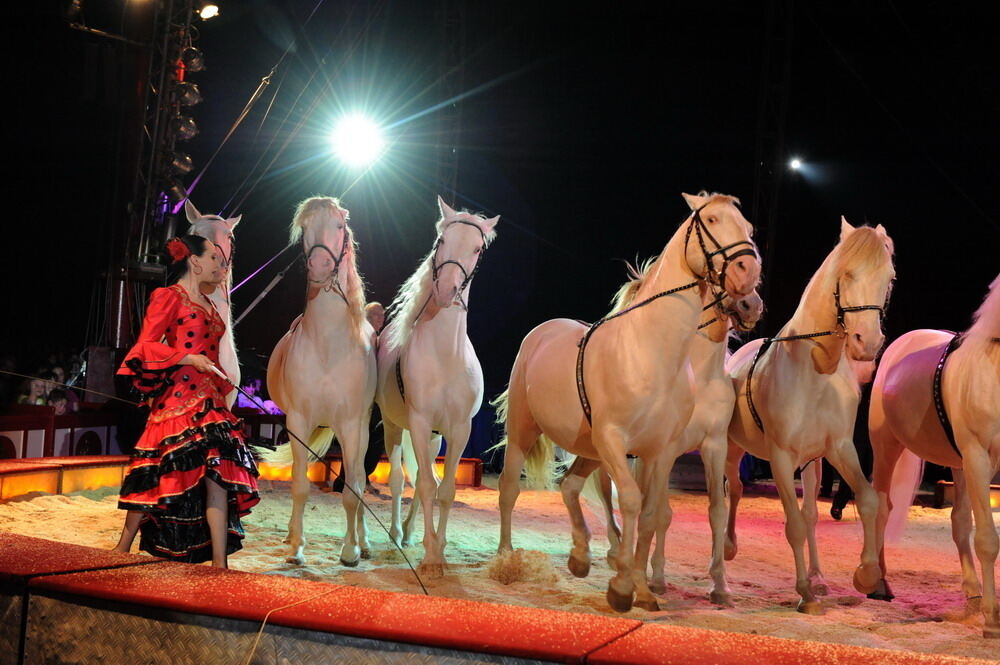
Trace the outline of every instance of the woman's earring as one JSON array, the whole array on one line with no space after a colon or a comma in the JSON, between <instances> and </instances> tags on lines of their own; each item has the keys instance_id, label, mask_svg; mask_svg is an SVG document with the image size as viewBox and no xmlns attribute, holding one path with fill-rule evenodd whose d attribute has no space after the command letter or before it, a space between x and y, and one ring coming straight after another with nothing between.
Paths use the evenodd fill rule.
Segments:
<instances>
[{"instance_id":1,"label":"woman's earring","mask_svg":"<svg viewBox=\"0 0 1000 665\"><path fill-rule=\"evenodd\" d=\"M199 275L203 272L201 266L195 265L192 268L192 270L195 275Z\"/></svg>"}]
</instances>

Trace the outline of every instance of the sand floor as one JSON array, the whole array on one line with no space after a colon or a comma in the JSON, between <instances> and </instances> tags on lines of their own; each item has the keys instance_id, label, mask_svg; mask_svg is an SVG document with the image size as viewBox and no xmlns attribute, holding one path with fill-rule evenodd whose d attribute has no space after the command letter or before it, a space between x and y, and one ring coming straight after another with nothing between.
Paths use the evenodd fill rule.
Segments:
<instances>
[{"instance_id":1,"label":"sand floor","mask_svg":"<svg viewBox=\"0 0 1000 665\"><path fill-rule=\"evenodd\" d=\"M1000 642L981 638L982 614L967 613L960 585L958 560L950 534L949 510L913 507L904 538L888 551L890 578L897 599L891 603L869 600L853 590L850 579L861 549L861 528L852 504L838 523L829 518L829 501L821 502L818 541L830 594L823 599L824 616L807 616L797 613L792 555L785 540L780 505L775 496L747 496L740 507L740 554L727 568L735 607L721 609L709 603L707 568L710 550L706 495L696 492L674 492L671 496L674 516L667 544L667 592L661 599L662 611L653 613L634 608L626 616L648 621L791 638L1000 660ZM494 488L460 489L449 524L448 569L444 578L424 581L432 595L613 615L603 598L611 571L603 556L607 547L604 525L593 508L586 511L593 533L594 562L589 578L575 579L564 566L570 546L568 518L558 492L523 490L514 515L514 547L542 552L536 578L550 581L519 581L504 585L486 573L495 556L499 532L498 495ZM369 519L373 557L352 569L340 565L339 556L345 518L339 495L313 489L306 512L307 562L301 566L285 563L286 546L282 543L291 506L287 483L263 481L261 502L247 519L245 549L229 560L235 569L420 594L420 587L385 533ZM116 541L124 513L118 512L113 488L61 496L43 495L0 503L0 530L95 547L110 547ZM387 523L390 510L386 486L377 486L379 496L366 495L375 512ZM422 553L419 531L407 554L417 564Z\"/></svg>"}]
</instances>

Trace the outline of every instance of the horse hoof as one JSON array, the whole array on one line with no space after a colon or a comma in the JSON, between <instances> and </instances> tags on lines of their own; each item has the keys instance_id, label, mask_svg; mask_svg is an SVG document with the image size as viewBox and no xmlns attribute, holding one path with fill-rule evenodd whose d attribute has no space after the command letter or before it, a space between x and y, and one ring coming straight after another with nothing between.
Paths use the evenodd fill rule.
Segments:
<instances>
[{"instance_id":1,"label":"horse hoof","mask_svg":"<svg viewBox=\"0 0 1000 665\"><path fill-rule=\"evenodd\" d=\"M435 564L421 563L418 568L418 572L421 577L429 579L439 579L444 577L444 564L439 563Z\"/></svg>"},{"instance_id":2,"label":"horse hoof","mask_svg":"<svg viewBox=\"0 0 1000 665\"><path fill-rule=\"evenodd\" d=\"M352 568L358 566L360 561L360 557L352 561L350 561L342 557L340 559L340 563L346 567L350 567Z\"/></svg>"},{"instance_id":3,"label":"horse hoof","mask_svg":"<svg viewBox=\"0 0 1000 665\"><path fill-rule=\"evenodd\" d=\"M867 594L867 598L871 599L889 602L893 600L895 597L885 579L880 579L874 591Z\"/></svg>"},{"instance_id":4,"label":"horse hoof","mask_svg":"<svg viewBox=\"0 0 1000 665\"><path fill-rule=\"evenodd\" d=\"M659 595L663 595L666 591L666 586L664 580L654 580L649 583L649 587L651 591L655 594Z\"/></svg>"},{"instance_id":5,"label":"horse hoof","mask_svg":"<svg viewBox=\"0 0 1000 665\"><path fill-rule=\"evenodd\" d=\"M589 575L591 564L589 558L578 558L572 555L568 558L568 568L573 575L578 578L583 578Z\"/></svg>"},{"instance_id":6,"label":"horse hoof","mask_svg":"<svg viewBox=\"0 0 1000 665\"><path fill-rule=\"evenodd\" d=\"M360 559L368 560L372 558L371 550L368 548L362 548L360 554Z\"/></svg>"},{"instance_id":7,"label":"horse hoof","mask_svg":"<svg viewBox=\"0 0 1000 665\"><path fill-rule=\"evenodd\" d=\"M821 603L815 600L811 601L800 600L797 607L797 611L804 614L815 616L823 615L824 613Z\"/></svg>"},{"instance_id":8,"label":"horse hoof","mask_svg":"<svg viewBox=\"0 0 1000 665\"><path fill-rule=\"evenodd\" d=\"M724 607L734 607L730 593L726 591L713 591L710 594L710 602L713 604Z\"/></svg>"},{"instance_id":9,"label":"horse hoof","mask_svg":"<svg viewBox=\"0 0 1000 665\"><path fill-rule=\"evenodd\" d=\"M632 606L651 612L655 612L660 611L660 607L655 599L636 599Z\"/></svg>"},{"instance_id":10,"label":"horse hoof","mask_svg":"<svg viewBox=\"0 0 1000 665\"><path fill-rule=\"evenodd\" d=\"M305 561L304 556L300 555L290 555L284 560L288 563L298 565L303 565Z\"/></svg>"},{"instance_id":11,"label":"horse hoof","mask_svg":"<svg viewBox=\"0 0 1000 665\"><path fill-rule=\"evenodd\" d=\"M724 560L729 561L734 560L738 552L738 548L736 544L732 542L727 540L724 547Z\"/></svg>"},{"instance_id":12,"label":"horse hoof","mask_svg":"<svg viewBox=\"0 0 1000 665\"><path fill-rule=\"evenodd\" d=\"M855 588L859 593L866 594L872 593L876 590L881 579L881 568L876 564L861 564L856 568L853 578L853 584Z\"/></svg>"},{"instance_id":13,"label":"horse hoof","mask_svg":"<svg viewBox=\"0 0 1000 665\"><path fill-rule=\"evenodd\" d=\"M606 598L609 605L614 611L621 613L627 612L631 609L633 600L633 592L623 593L617 592L610 583L607 591Z\"/></svg>"},{"instance_id":14,"label":"horse hoof","mask_svg":"<svg viewBox=\"0 0 1000 665\"><path fill-rule=\"evenodd\" d=\"M413 541L409 538L404 538L399 542L399 546L402 548L407 548L411 546Z\"/></svg>"}]
</instances>

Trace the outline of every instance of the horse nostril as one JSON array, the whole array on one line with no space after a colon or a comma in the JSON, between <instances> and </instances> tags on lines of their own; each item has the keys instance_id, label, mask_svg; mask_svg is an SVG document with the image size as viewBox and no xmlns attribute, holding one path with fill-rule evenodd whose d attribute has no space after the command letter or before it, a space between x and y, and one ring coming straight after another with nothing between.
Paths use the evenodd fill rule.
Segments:
<instances>
[{"instance_id":1,"label":"horse nostril","mask_svg":"<svg viewBox=\"0 0 1000 665\"><path fill-rule=\"evenodd\" d=\"M854 336L855 340L860 344L862 343L862 335L861 337L860 333L855 333Z\"/></svg>"}]
</instances>

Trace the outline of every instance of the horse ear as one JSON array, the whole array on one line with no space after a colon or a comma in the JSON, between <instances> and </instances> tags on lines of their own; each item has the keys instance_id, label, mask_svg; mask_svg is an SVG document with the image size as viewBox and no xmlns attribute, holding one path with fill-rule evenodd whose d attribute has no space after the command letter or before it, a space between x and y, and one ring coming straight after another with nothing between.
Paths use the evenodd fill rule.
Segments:
<instances>
[{"instance_id":1,"label":"horse ear","mask_svg":"<svg viewBox=\"0 0 1000 665\"><path fill-rule=\"evenodd\" d=\"M187 220L193 224L204 216L199 212L190 199L186 199L184 204Z\"/></svg>"},{"instance_id":2,"label":"horse ear","mask_svg":"<svg viewBox=\"0 0 1000 665\"><path fill-rule=\"evenodd\" d=\"M883 236L887 236L887 234L886 230L882 224L878 224L875 228L875 231L879 233L879 234Z\"/></svg>"},{"instance_id":3,"label":"horse ear","mask_svg":"<svg viewBox=\"0 0 1000 665\"><path fill-rule=\"evenodd\" d=\"M702 207L707 201L707 197L682 193L683 197L692 211Z\"/></svg>"},{"instance_id":4,"label":"horse ear","mask_svg":"<svg viewBox=\"0 0 1000 665\"><path fill-rule=\"evenodd\" d=\"M841 229L840 240L842 241L854 231L855 229L847 220L842 214L841 219Z\"/></svg>"},{"instance_id":5,"label":"horse ear","mask_svg":"<svg viewBox=\"0 0 1000 665\"><path fill-rule=\"evenodd\" d=\"M242 214L238 215L238 216L224 220L230 231L234 230L241 220Z\"/></svg>"},{"instance_id":6,"label":"horse ear","mask_svg":"<svg viewBox=\"0 0 1000 665\"><path fill-rule=\"evenodd\" d=\"M495 217L484 220L485 233L489 234L493 231L500 218L500 215L495 216Z\"/></svg>"},{"instance_id":7,"label":"horse ear","mask_svg":"<svg viewBox=\"0 0 1000 665\"><path fill-rule=\"evenodd\" d=\"M440 213L443 218L454 216L457 212L454 210L445 203L442 197L439 194L437 197L437 201Z\"/></svg>"}]
</instances>

